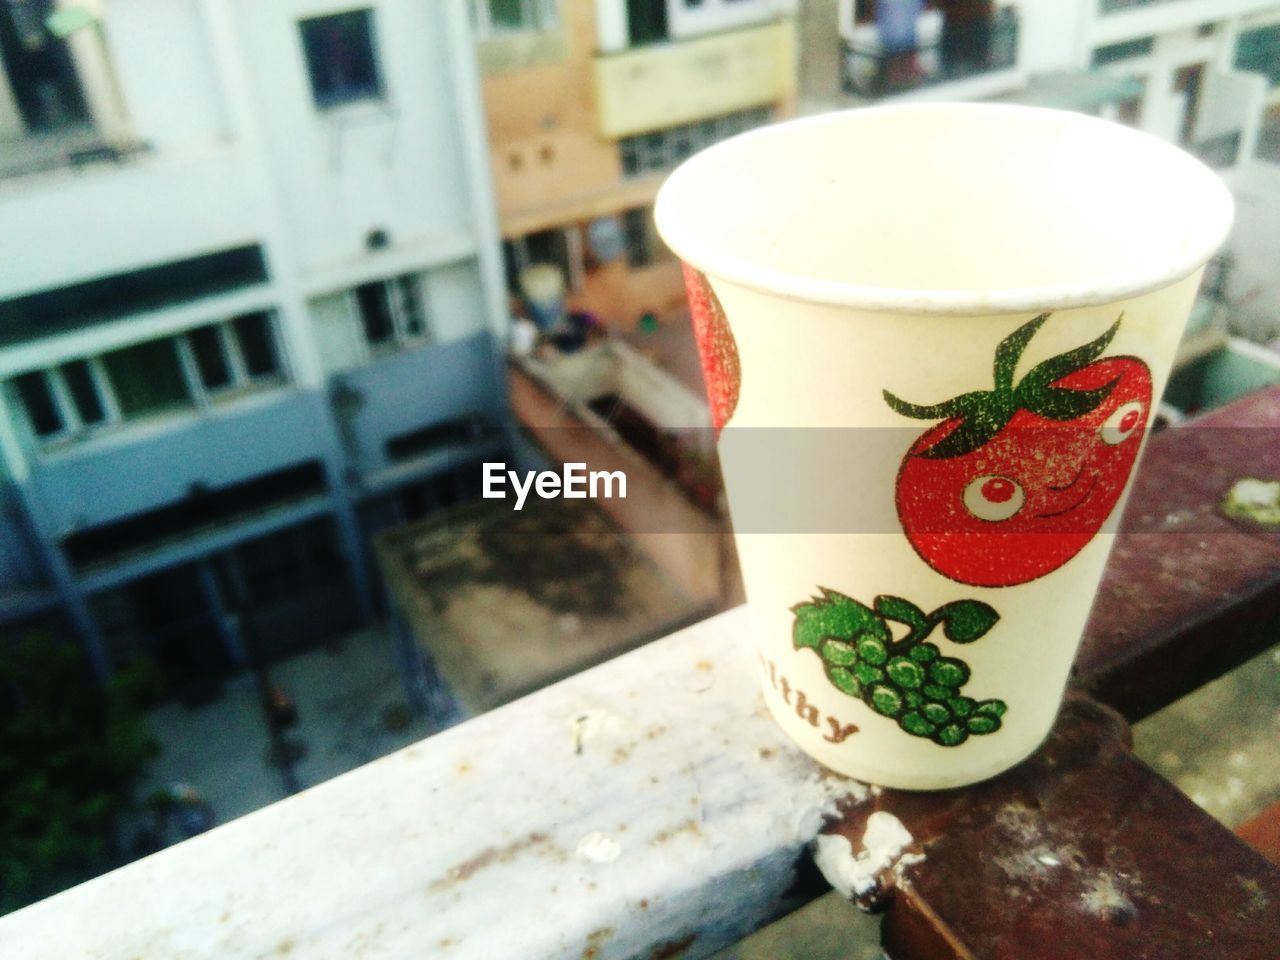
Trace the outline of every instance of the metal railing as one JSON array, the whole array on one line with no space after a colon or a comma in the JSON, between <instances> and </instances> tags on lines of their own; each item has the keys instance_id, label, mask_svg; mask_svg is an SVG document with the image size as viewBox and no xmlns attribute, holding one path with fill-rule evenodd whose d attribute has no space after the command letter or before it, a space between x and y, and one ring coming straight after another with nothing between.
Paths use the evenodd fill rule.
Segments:
<instances>
[{"instance_id":1,"label":"metal railing","mask_svg":"<svg viewBox=\"0 0 1280 960\"><path fill-rule=\"evenodd\" d=\"M866 97L879 98L1011 68L1016 65L1019 25L1017 13L1013 8L1002 8L988 22L966 23L961 30L944 22L940 36L919 42L913 49L888 52L875 45L846 40L842 41L842 79L845 92Z\"/></svg>"},{"instance_id":2,"label":"metal railing","mask_svg":"<svg viewBox=\"0 0 1280 960\"><path fill-rule=\"evenodd\" d=\"M108 163L120 165L151 151L151 144L136 140L110 140L85 125L60 134L36 136L0 144L0 180L34 175L65 169L76 171L95 164Z\"/></svg>"}]
</instances>

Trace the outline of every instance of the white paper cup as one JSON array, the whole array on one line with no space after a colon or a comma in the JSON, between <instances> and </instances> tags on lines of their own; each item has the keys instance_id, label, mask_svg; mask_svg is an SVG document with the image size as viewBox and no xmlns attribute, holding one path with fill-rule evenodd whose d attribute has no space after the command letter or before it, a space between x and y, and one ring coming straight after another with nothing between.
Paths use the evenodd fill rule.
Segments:
<instances>
[{"instance_id":1,"label":"white paper cup","mask_svg":"<svg viewBox=\"0 0 1280 960\"><path fill-rule=\"evenodd\" d=\"M860 109L790 122L746 133L698 154L675 171L659 193L655 215L661 236L684 261L744 578L755 625L765 700L779 723L810 755L843 774L890 787L946 789L991 777L1032 753L1051 729L1152 409L1163 390L1203 267L1229 230L1233 204L1222 182L1197 160L1154 137L1076 113L993 105L940 104Z\"/></svg>"}]
</instances>

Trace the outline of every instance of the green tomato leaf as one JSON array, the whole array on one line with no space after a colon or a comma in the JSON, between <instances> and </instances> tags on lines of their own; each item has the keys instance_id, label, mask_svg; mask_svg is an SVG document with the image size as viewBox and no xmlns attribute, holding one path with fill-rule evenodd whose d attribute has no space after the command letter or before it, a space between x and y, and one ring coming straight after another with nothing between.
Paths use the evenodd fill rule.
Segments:
<instances>
[{"instance_id":1,"label":"green tomato leaf","mask_svg":"<svg viewBox=\"0 0 1280 960\"><path fill-rule=\"evenodd\" d=\"M795 618L793 629L793 642L796 649L807 648L820 651L822 642L828 638L847 641L863 634L870 634L888 640L888 629L881 618L869 607L845 595L823 588L821 596L791 608Z\"/></svg>"},{"instance_id":2,"label":"green tomato leaf","mask_svg":"<svg viewBox=\"0 0 1280 960\"><path fill-rule=\"evenodd\" d=\"M956 643L963 644L974 642L986 634L999 619L999 614L988 604L975 600L959 600L944 605L934 612L930 617L935 623L941 621L946 638Z\"/></svg>"},{"instance_id":3,"label":"green tomato leaf","mask_svg":"<svg viewBox=\"0 0 1280 960\"><path fill-rule=\"evenodd\" d=\"M1021 326L1001 342L996 350L994 368L996 391L1012 391L1015 371L1018 363L1029 342L1044 323L1048 320L1050 313L1044 312Z\"/></svg>"}]
</instances>

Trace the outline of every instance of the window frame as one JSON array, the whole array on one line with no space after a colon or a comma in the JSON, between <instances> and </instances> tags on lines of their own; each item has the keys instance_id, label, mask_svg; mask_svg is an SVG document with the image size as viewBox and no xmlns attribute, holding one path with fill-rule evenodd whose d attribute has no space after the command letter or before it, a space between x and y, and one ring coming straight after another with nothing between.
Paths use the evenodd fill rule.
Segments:
<instances>
[{"instance_id":1,"label":"window frame","mask_svg":"<svg viewBox=\"0 0 1280 960\"><path fill-rule=\"evenodd\" d=\"M236 316L263 315L276 364L274 374L251 375L232 327L235 317L177 331L160 337L144 339L86 356L73 356L6 378L6 389L13 405L19 409L31 438L37 448L46 450L112 431L120 427L189 412L199 413L225 401L288 384L291 377L277 326L276 311L265 310ZM124 415L103 361L105 354L149 343L154 340L168 340L173 342L180 372L192 402L190 410L182 409L131 416ZM215 330L232 379L228 385L211 388L204 384L190 336L196 331L206 328ZM40 434L15 381L29 373L43 378L62 426L57 432ZM78 361L86 364L91 384L104 415L100 422L86 422L81 414L62 368Z\"/></svg>"},{"instance_id":2,"label":"window frame","mask_svg":"<svg viewBox=\"0 0 1280 960\"><path fill-rule=\"evenodd\" d=\"M616 141L619 166L623 181L645 178L668 172L685 159L729 137L768 123L773 115L772 106L761 105L620 138Z\"/></svg>"},{"instance_id":3,"label":"window frame","mask_svg":"<svg viewBox=\"0 0 1280 960\"><path fill-rule=\"evenodd\" d=\"M349 309L367 359L434 342L426 273L422 271L410 271L405 273L366 282L349 289L346 294ZM363 287L379 287L391 320L391 336L383 341L369 341L364 313L358 293ZM412 284L418 317L419 332L413 332L410 327L406 303L411 298L401 295L404 284Z\"/></svg>"},{"instance_id":4,"label":"window frame","mask_svg":"<svg viewBox=\"0 0 1280 960\"><path fill-rule=\"evenodd\" d=\"M561 27L560 0L515 0L520 6L523 25L515 28L496 25L492 14L491 0L468 0L469 16L475 38L481 40L501 39L531 34L553 32Z\"/></svg>"},{"instance_id":5,"label":"window frame","mask_svg":"<svg viewBox=\"0 0 1280 960\"><path fill-rule=\"evenodd\" d=\"M662 240L653 222L653 207L649 205L625 209L620 215L626 252L625 257L630 270L640 270L661 265L675 259L675 255Z\"/></svg>"},{"instance_id":6,"label":"window frame","mask_svg":"<svg viewBox=\"0 0 1280 960\"><path fill-rule=\"evenodd\" d=\"M320 113L329 113L366 104L384 103L389 99L386 73L382 59L376 7L371 5L317 13L295 20L303 70L313 106ZM367 44L373 75L372 88L361 92L322 93L317 84L317 78L312 66L313 59L305 25L352 15L364 15L364 40Z\"/></svg>"}]
</instances>

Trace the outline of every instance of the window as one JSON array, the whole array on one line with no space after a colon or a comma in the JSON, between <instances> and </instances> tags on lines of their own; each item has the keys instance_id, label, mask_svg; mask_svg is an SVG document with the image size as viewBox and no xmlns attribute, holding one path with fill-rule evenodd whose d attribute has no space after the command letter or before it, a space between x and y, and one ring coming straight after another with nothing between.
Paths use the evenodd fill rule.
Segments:
<instances>
[{"instance_id":1,"label":"window","mask_svg":"<svg viewBox=\"0 0 1280 960\"><path fill-rule=\"evenodd\" d=\"M50 437L62 433L66 427L55 400L46 375L40 371L19 376L14 382L17 393L25 409L32 427L38 437Z\"/></svg>"},{"instance_id":2,"label":"window","mask_svg":"<svg viewBox=\"0 0 1280 960\"><path fill-rule=\"evenodd\" d=\"M15 378L13 382L14 391L25 412L33 432L39 439L51 441L112 420L115 409L104 393L105 373L97 361L75 360L46 371L33 371Z\"/></svg>"},{"instance_id":3,"label":"window","mask_svg":"<svg viewBox=\"0 0 1280 960\"><path fill-rule=\"evenodd\" d=\"M234 335L234 341L239 351L248 378L253 379L278 376L279 372L279 364L272 335L268 316L263 312L238 317L233 320L231 325Z\"/></svg>"},{"instance_id":4,"label":"window","mask_svg":"<svg viewBox=\"0 0 1280 960\"><path fill-rule=\"evenodd\" d=\"M504 263L510 291L515 294L522 295L522 274L529 267L542 264L554 265L560 272L569 291L581 289L585 272L581 233L575 224L565 227L538 231L504 243Z\"/></svg>"},{"instance_id":5,"label":"window","mask_svg":"<svg viewBox=\"0 0 1280 960\"><path fill-rule=\"evenodd\" d=\"M1241 32L1238 38L1234 61L1235 68L1244 71L1259 73L1267 77L1272 88L1280 84L1280 23L1269 26Z\"/></svg>"},{"instance_id":6,"label":"window","mask_svg":"<svg viewBox=\"0 0 1280 960\"><path fill-rule=\"evenodd\" d=\"M666 0L626 0L626 8L628 28L628 38L630 46L638 46L668 40L668 29Z\"/></svg>"},{"instance_id":7,"label":"window","mask_svg":"<svg viewBox=\"0 0 1280 960\"><path fill-rule=\"evenodd\" d=\"M469 416L424 427L391 437L385 444L386 455L389 460L398 462L449 450L454 447L472 442L485 434L488 429L484 421L477 416Z\"/></svg>"},{"instance_id":8,"label":"window","mask_svg":"<svg viewBox=\"0 0 1280 960\"><path fill-rule=\"evenodd\" d=\"M0 4L0 46L4 47L0 65L23 125L32 132L41 133L82 123L88 120L88 111L67 43L49 29L54 4L49 0L9 0Z\"/></svg>"},{"instance_id":9,"label":"window","mask_svg":"<svg viewBox=\"0 0 1280 960\"><path fill-rule=\"evenodd\" d=\"M47 441L177 409L202 406L232 392L283 382L285 377L270 318L267 313L254 313L189 331L184 334L134 345L96 357L72 360L50 369L29 372L13 379L12 388L36 437Z\"/></svg>"},{"instance_id":10,"label":"window","mask_svg":"<svg viewBox=\"0 0 1280 960\"><path fill-rule=\"evenodd\" d=\"M623 222L628 264L634 268L644 267L671 257L671 253L658 235L653 223L652 208L645 207L626 211L623 215Z\"/></svg>"},{"instance_id":11,"label":"window","mask_svg":"<svg viewBox=\"0 0 1280 960\"><path fill-rule=\"evenodd\" d=\"M215 489L195 490L185 499L71 535L63 540L63 546L74 568L81 570L132 552L151 550L193 535L208 528L229 525L247 517L263 515L281 507L324 495L326 488L324 469L320 461L308 461Z\"/></svg>"},{"instance_id":12,"label":"window","mask_svg":"<svg viewBox=\"0 0 1280 960\"><path fill-rule=\"evenodd\" d=\"M558 24L557 0L470 0L470 13L473 27L477 36L483 39L498 35L532 31L545 31L555 28Z\"/></svg>"},{"instance_id":13,"label":"window","mask_svg":"<svg viewBox=\"0 0 1280 960\"><path fill-rule=\"evenodd\" d=\"M177 408L194 406L194 397L184 374L175 339L166 338L132 346L103 355L102 362L122 416L127 419L162 413Z\"/></svg>"},{"instance_id":14,"label":"window","mask_svg":"<svg viewBox=\"0 0 1280 960\"><path fill-rule=\"evenodd\" d=\"M281 367L268 314L261 312L238 317L227 323L198 328L185 335L185 349L189 350L200 386L208 394L215 395L222 391L247 388L265 380L275 381L281 379Z\"/></svg>"},{"instance_id":15,"label":"window","mask_svg":"<svg viewBox=\"0 0 1280 960\"><path fill-rule=\"evenodd\" d=\"M1091 61L1092 66L1096 67L1151 54L1154 48L1154 37L1149 36L1098 47L1093 51Z\"/></svg>"},{"instance_id":16,"label":"window","mask_svg":"<svg viewBox=\"0 0 1280 960\"><path fill-rule=\"evenodd\" d=\"M331 108L355 101L382 98L383 92L375 46L372 9L364 9L302 20L299 25L314 102L319 108Z\"/></svg>"},{"instance_id":17,"label":"window","mask_svg":"<svg viewBox=\"0 0 1280 960\"><path fill-rule=\"evenodd\" d=\"M354 298L366 341L372 347L391 347L427 337L428 330L419 275L407 274L388 280L364 284L354 290Z\"/></svg>"},{"instance_id":18,"label":"window","mask_svg":"<svg viewBox=\"0 0 1280 960\"><path fill-rule=\"evenodd\" d=\"M265 282L268 276L262 250L259 246L246 246L136 270L34 293L0 303L0 345L27 341L180 303L187 303Z\"/></svg>"},{"instance_id":19,"label":"window","mask_svg":"<svg viewBox=\"0 0 1280 960\"><path fill-rule=\"evenodd\" d=\"M99 424L106 420L107 416L99 385L87 361L77 360L61 366L60 371L80 422L87 425Z\"/></svg>"},{"instance_id":20,"label":"window","mask_svg":"<svg viewBox=\"0 0 1280 960\"><path fill-rule=\"evenodd\" d=\"M233 385L233 377L223 336L217 327L211 326L193 331L187 335L202 384L207 390L214 391Z\"/></svg>"},{"instance_id":21,"label":"window","mask_svg":"<svg viewBox=\"0 0 1280 960\"><path fill-rule=\"evenodd\" d=\"M620 160L624 176L632 177L669 169L700 150L728 137L766 123L770 117L770 108L762 107L733 113L692 123L619 139Z\"/></svg>"}]
</instances>

